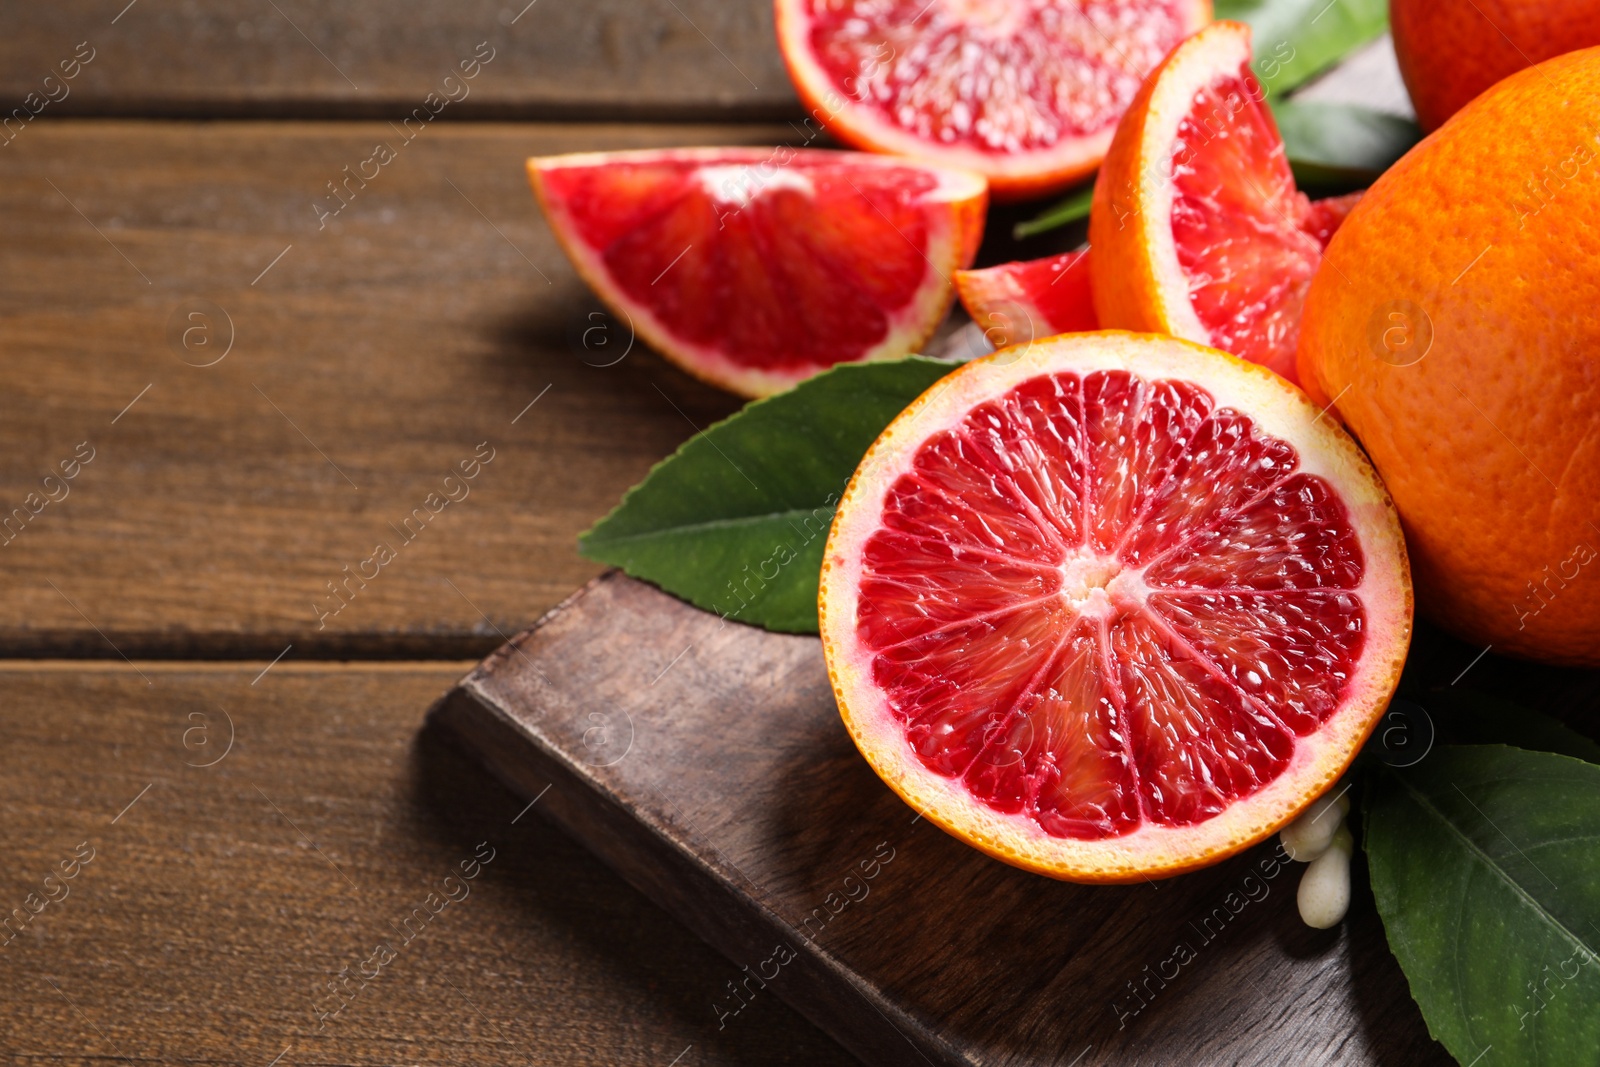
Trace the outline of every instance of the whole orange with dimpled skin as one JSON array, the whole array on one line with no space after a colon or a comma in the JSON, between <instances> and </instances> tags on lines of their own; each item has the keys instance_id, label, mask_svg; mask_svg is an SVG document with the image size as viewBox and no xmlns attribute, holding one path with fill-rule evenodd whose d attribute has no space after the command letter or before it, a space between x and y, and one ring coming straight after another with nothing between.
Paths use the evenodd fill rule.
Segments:
<instances>
[{"instance_id":1,"label":"whole orange with dimpled skin","mask_svg":"<svg viewBox=\"0 0 1600 1067\"><path fill-rule=\"evenodd\" d=\"M1506 76L1570 50L1600 44L1600 2L1586 0L1391 0L1391 29L1401 72L1423 130L1435 130L1462 106Z\"/></svg>"},{"instance_id":2,"label":"whole orange with dimpled skin","mask_svg":"<svg viewBox=\"0 0 1600 1067\"><path fill-rule=\"evenodd\" d=\"M1421 609L1443 626L1497 651L1554 663L1600 665L1600 232L1592 226L1600 208L1600 47L1567 54L1513 75L1469 104L1380 178L1335 235L1307 296L1298 354L1301 383L1319 404L1333 400L1339 415L1360 439L1391 492L1406 528Z\"/></svg>"}]
</instances>

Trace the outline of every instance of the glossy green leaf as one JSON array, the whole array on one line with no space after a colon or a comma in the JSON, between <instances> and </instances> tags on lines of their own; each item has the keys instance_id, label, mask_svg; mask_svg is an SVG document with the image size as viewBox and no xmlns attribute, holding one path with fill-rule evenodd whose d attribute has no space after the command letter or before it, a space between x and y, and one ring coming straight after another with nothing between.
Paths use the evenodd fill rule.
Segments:
<instances>
[{"instance_id":1,"label":"glossy green leaf","mask_svg":"<svg viewBox=\"0 0 1600 1067\"><path fill-rule=\"evenodd\" d=\"M816 598L822 555L835 504L868 447L891 420L956 364L919 357L899 361L841 365L777 396L757 401L688 441L625 495L619 506L579 538L585 557L621 568L707 610L781 632L817 631Z\"/></svg>"},{"instance_id":2,"label":"glossy green leaf","mask_svg":"<svg viewBox=\"0 0 1600 1067\"><path fill-rule=\"evenodd\" d=\"M1075 190L1064 199L1034 218L1017 224L1013 228L1013 239L1022 239L1057 228L1088 217L1092 200L1094 185L1092 181Z\"/></svg>"},{"instance_id":3,"label":"glossy green leaf","mask_svg":"<svg viewBox=\"0 0 1600 1067\"><path fill-rule=\"evenodd\" d=\"M1251 26L1255 73L1271 99L1280 97L1383 33L1388 27L1388 0L1215 0L1214 17L1246 22Z\"/></svg>"},{"instance_id":4,"label":"glossy green leaf","mask_svg":"<svg viewBox=\"0 0 1600 1067\"><path fill-rule=\"evenodd\" d=\"M1296 181L1301 187L1325 191L1359 188L1367 186L1420 140L1421 132L1413 121L1355 105L1318 103L1276 102L1271 105Z\"/></svg>"},{"instance_id":5,"label":"glossy green leaf","mask_svg":"<svg viewBox=\"0 0 1600 1067\"><path fill-rule=\"evenodd\" d=\"M1365 814L1365 838L1373 891L1390 943L1433 1035L1463 1064L1516 1064L1551 1067L1593 1062L1600 1045L1600 789L1600 767L1557 754L1491 746L1441 746L1411 769L1383 771L1373 779Z\"/></svg>"}]
</instances>

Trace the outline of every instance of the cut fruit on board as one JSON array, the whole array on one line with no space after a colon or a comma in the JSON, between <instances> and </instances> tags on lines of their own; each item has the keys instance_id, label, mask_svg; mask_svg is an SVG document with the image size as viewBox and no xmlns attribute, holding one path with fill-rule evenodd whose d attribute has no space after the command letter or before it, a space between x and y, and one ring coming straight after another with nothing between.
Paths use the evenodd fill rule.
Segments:
<instances>
[{"instance_id":1,"label":"cut fruit on board","mask_svg":"<svg viewBox=\"0 0 1600 1067\"><path fill-rule=\"evenodd\" d=\"M1304 296L1329 240L1360 194L1313 203L1297 189L1272 115L1251 69L1250 30L1242 23L1216 22L1180 45L1150 76L1120 124L1096 186L1090 221L1095 304L1101 323L1108 327L1167 333L1228 351L1296 381L1295 351Z\"/></svg>"},{"instance_id":2,"label":"cut fruit on board","mask_svg":"<svg viewBox=\"0 0 1600 1067\"><path fill-rule=\"evenodd\" d=\"M859 148L939 162L984 173L999 201L1056 193L1091 174L1103 159L1117 121L1146 75L1176 44L1211 20L1210 0L842 0L775 0L778 41L791 77L810 114L840 140Z\"/></svg>"},{"instance_id":3,"label":"cut fruit on board","mask_svg":"<svg viewBox=\"0 0 1600 1067\"><path fill-rule=\"evenodd\" d=\"M1091 331L1098 328L1090 284L1087 248L1041 259L1008 263L984 269L956 271L955 282L961 303L995 348L1018 344L1061 333Z\"/></svg>"},{"instance_id":4,"label":"cut fruit on board","mask_svg":"<svg viewBox=\"0 0 1600 1067\"><path fill-rule=\"evenodd\" d=\"M713 148L564 155L527 161L532 187L558 239L580 275L645 341L688 372L745 397L775 394L836 363L903 357L929 340L952 303L951 272L970 265L981 240L987 199L984 178L968 172L860 153L815 150Z\"/></svg>"},{"instance_id":5,"label":"cut fruit on board","mask_svg":"<svg viewBox=\"0 0 1600 1067\"><path fill-rule=\"evenodd\" d=\"M1230 856L1277 831L1340 777L1389 703L1409 644L1413 601L1397 513L1358 447L1297 390L1263 368L1173 337L1106 332L1045 339L974 361L941 380L892 423L868 452L840 503L825 552L819 600L820 629L835 694L847 729L880 777L915 809L965 842L1016 866L1076 882L1122 882L1180 874Z\"/></svg>"}]
</instances>

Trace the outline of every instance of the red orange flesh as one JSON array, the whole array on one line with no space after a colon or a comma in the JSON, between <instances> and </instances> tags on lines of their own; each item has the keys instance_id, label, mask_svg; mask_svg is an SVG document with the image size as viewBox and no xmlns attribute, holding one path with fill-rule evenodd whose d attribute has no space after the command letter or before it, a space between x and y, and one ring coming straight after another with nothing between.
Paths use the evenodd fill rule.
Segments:
<instances>
[{"instance_id":1,"label":"red orange flesh","mask_svg":"<svg viewBox=\"0 0 1600 1067\"><path fill-rule=\"evenodd\" d=\"M1296 381L1295 350L1304 296L1327 243L1354 198L1313 203L1296 189L1275 122L1250 68L1250 30L1241 23L1216 22L1183 43L1152 73L1123 119L1096 184L1090 226L1096 307L1102 326L1165 332L1230 352Z\"/></svg>"},{"instance_id":2,"label":"red orange flesh","mask_svg":"<svg viewBox=\"0 0 1600 1067\"><path fill-rule=\"evenodd\" d=\"M997 199L1009 200L1057 192L1091 174L1103 158L1115 124L1143 78L1173 46L1211 19L1209 0L833 0L775 0L779 45L793 81L813 118L840 139L856 147L944 163L985 174Z\"/></svg>"},{"instance_id":3,"label":"red orange flesh","mask_svg":"<svg viewBox=\"0 0 1600 1067\"><path fill-rule=\"evenodd\" d=\"M868 453L840 504L825 554L819 603L824 646L840 711L860 750L892 789L946 830L1005 861L1058 878L1120 882L1179 873L1230 855L1282 827L1341 774L1390 700L1409 641L1412 594L1395 510L1357 447L1297 391L1260 367L1169 337L1106 332L1063 336L1004 350L952 373L900 415Z\"/></svg>"},{"instance_id":4,"label":"red orange flesh","mask_svg":"<svg viewBox=\"0 0 1600 1067\"><path fill-rule=\"evenodd\" d=\"M1054 334L1095 330L1098 326L1091 290L1087 248L1036 260L1007 263L985 269L956 271L955 282L961 303L996 348L1017 344Z\"/></svg>"},{"instance_id":5,"label":"red orange flesh","mask_svg":"<svg viewBox=\"0 0 1600 1067\"><path fill-rule=\"evenodd\" d=\"M778 392L835 363L902 357L929 339L954 299L949 274L970 264L981 238L987 200L984 179L972 173L860 153L781 149L713 148L569 155L528 160L529 178L555 234L580 274L604 301L631 323L640 337L690 373L748 397Z\"/></svg>"}]
</instances>

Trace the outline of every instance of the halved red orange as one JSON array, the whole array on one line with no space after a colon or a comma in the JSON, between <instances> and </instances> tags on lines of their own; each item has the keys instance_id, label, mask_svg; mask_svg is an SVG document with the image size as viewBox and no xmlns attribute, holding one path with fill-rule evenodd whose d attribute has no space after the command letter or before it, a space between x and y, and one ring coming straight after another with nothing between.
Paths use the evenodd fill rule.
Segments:
<instances>
[{"instance_id":1,"label":"halved red orange","mask_svg":"<svg viewBox=\"0 0 1600 1067\"><path fill-rule=\"evenodd\" d=\"M1209 0L775 0L778 42L793 82L814 119L848 145L966 168L987 176L997 200L1011 200L1057 192L1090 175L1103 159L1117 121L1144 77L1172 47L1211 19Z\"/></svg>"},{"instance_id":2,"label":"halved red orange","mask_svg":"<svg viewBox=\"0 0 1600 1067\"><path fill-rule=\"evenodd\" d=\"M1168 333L1228 351L1296 381L1295 352L1303 300L1326 244L1360 194L1313 203L1297 189L1264 91L1250 70L1251 40L1248 26L1221 20L1180 44L1151 74L1122 119L1096 183L1090 221L1095 304L1102 326Z\"/></svg>"},{"instance_id":3,"label":"halved red orange","mask_svg":"<svg viewBox=\"0 0 1600 1067\"><path fill-rule=\"evenodd\" d=\"M1105 332L1061 336L997 352L951 373L899 415L867 453L840 503L825 551L819 598L821 635L844 724L875 771L912 806L955 836L1005 861L1052 877L1114 883L1176 874L1220 860L1276 832L1341 776L1389 702L1409 644L1413 601L1400 522L1382 486L1354 442L1282 378L1237 358L1168 336Z\"/></svg>"},{"instance_id":4,"label":"halved red orange","mask_svg":"<svg viewBox=\"0 0 1600 1067\"><path fill-rule=\"evenodd\" d=\"M981 240L987 199L985 179L969 172L861 153L787 149L709 148L577 154L529 159L532 187L558 240L580 274L605 302L628 319L642 339L689 372L740 395L757 396L778 392L836 363L901 357L918 349L933 333L953 302L951 272L970 265Z\"/></svg>"},{"instance_id":5,"label":"halved red orange","mask_svg":"<svg viewBox=\"0 0 1600 1067\"><path fill-rule=\"evenodd\" d=\"M956 271L955 280L958 296L966 310L996 348L1061 333L1091 331L1098 327L1091 290L1088 248L1034 260L1007 263L983 269Z\"/></svg>"}]
</instances>

